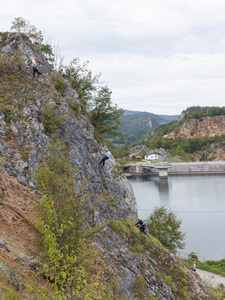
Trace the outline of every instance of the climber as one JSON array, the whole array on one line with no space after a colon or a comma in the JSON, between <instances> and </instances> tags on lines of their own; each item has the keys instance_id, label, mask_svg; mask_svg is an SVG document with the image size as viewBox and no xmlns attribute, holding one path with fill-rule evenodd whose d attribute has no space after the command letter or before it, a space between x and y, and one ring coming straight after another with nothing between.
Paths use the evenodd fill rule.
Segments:
<instances>
[{"instance_id":1,"label":"climber","mask_svg":"<svg viewBox=\"0 0 225 300\"><path fill-rule=\"evenodd\" d=\"M146 226L144 222L139 218L137 218L138 222L134 225L141 225L140 230L142 232L147 236L147 233L145 231Z\"/></svg>"},{"instance_id":2,"label":"climber","mask_svg":"<svg viewBox=\"0 0 225 300\"><path fill-rule=\"evenodd\" d=\"M37 74L40 75L42 74L38 71L37 66L37 58L35 57L34 56L32 60L33 74L32 72L33 76L34 77L35 77L35 73L39 73Z\"/></svg>"},{"instance_id":3,"label":"climber","mask_svg":"<svg viewBox=\"0 0 225 300\"><path fill-rule=\"evenodd\" d=\"M67 76L66 77L66 73L63 67L60 69L60 74L65 80Z\"/></svg>"},{"instance_id":4,"label":"climber","mask_svg":"<svg viewBox=\"0 0 225 300\"><path fill-rule=\"evenodd\" d=\"M193 271L196 271L196 263L198 262L194 261L193 262Z\"/></svg>"},{"instance_id":5,"label":"climber","mask_svg":"<svg viewBox=\"0 0 225 300\"><path fill-rule=\"evenodd\" d=\"M110 155L111 157L111 153L108 149L104 150L106 151L106 153L104 157L103 157L99 163L100 166L101 162L104 167L105 163L105 160L109 159Z\"/></svg>"}]
</instances>

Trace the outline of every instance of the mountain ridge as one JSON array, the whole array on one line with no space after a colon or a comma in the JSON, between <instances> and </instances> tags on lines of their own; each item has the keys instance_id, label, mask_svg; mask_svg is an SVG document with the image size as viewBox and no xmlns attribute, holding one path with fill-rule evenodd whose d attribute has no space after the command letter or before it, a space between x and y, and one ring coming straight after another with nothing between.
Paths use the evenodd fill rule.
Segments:
<instances>
[{"instance_id":1,"label":"mountain ridge","mask_svg":"<svg viewBox=\"0 0 225 300\"><path fill-rule=\"evenodd\" d=\"M159 115L147 112L135 111L125 110L123 115L120 118L122 125L119 130L124 136L124 140L123 140L122 144L129 145L140 142L144 135L148 133L151 129L156 127L160 125L161 124L166 124L174 120L178 120L178 115L167 116L165 115ZM117 143L121 144L121 142L117 138L113 139L112 137L112 143Z\"/></svg>"}]
</instances>

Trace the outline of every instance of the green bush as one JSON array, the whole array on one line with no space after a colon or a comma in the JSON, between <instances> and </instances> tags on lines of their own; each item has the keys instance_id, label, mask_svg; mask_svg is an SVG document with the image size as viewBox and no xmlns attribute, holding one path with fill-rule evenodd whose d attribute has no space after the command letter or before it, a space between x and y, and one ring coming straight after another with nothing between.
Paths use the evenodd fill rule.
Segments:
<instances>
[{"instance_id":1,"label":"green bush","mask_svg":"<svg viewBox=\"0 0 225 300\"><path fill-rule=\"evenodd\" d=\"M176 251L177 248L183 249L185 245L183 241L185 237L185 234L181 232L181 226L182 220L177 218L176 214L171 211L167 211L167 209L163 206L159 207L155 207L153 212L149 217L146 223L146 225L150 233L156 238L167 248L172 251Z\"/></svg>"},{"instance_id":2,"label":"green bush","mask_svg":"<svg viewBox=\"0 0 225 300\"><path fill-rule=\"evenodd\" d=\"M59 75L57 74L55 74L51 76L51 80L55 87L58 92L63 96L65 95L65 91L66 87L65 79Z\"/></svg>"},{"instance_id":3,"label":"green bush","mask_svg":"<svg viewBox=\"0 0 225 300\"><path fill-rule=\"evenodd\" d=\"M18 118L18 110L14 108L10 105L5 105L0 108L0 109L3 114L5 114L5 121L17 120Z\"/></svg>"},{"instance_id":4,"label":"green bush","mask_svg":"<svg viewBox=\"0 0 225 300\"><path fill-rule=\"evenodd\" d=\"M183 291L182 289L181 293L184 297L186 300L190 300L190 298L184 289Z\"/></svg>"},{"instance_id":5,"label":"green bush","mask_svg":"<svg viewBox=\"0 0 225 300\"><path fill-rule=\"evenodd\" d=\"M8 75L17 73L22 71L22 67L21 66L22 62L22 58L18 52L14 52L14 54L10 56L9 56L6 54L0 54L0 71L1 75L6 74Z\"/></svg>"},{"instance_id":6,"label":"green bush","mask_svg":"<svg viewBox=\"0 0 225 300\"><path fill-rule=\"evenodd\" d=\"M52 133L56 131L62 126L64 125L65 121L64 117L53 104L52 104L47 103L43 105L42 118L41 116L42 121L47 133Z\"/></svg>"}]
</instances>

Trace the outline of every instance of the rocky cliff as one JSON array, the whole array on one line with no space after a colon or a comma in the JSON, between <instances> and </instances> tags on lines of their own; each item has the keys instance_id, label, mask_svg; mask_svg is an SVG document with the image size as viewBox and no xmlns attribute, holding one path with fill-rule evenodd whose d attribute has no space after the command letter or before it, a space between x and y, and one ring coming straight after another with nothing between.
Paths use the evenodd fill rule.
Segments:
<instances>
[{"instance_id":1,"label":"rocky cliff","mask_svg":"<svg viewBox=\"0 0 225 300\"><path fill-rule=\"evenodd\" d=\"M1 94L0 121L0 160L2 172L0 176L1 199L0 206L0 266L1 272L0 279L3 284L13 286L13 295L11 299L37 299L26 291L26 283L28 279L37 269L37 264L27 251L35 247L35 237L38 233L34 226L36 197L34 192L36 185L33 174L38 167L42 155L47 149L48 144L53 143L52 134L67 146L71 162L79 171L79 176L78 180L84 177L87 179L89 192L96 194L104 193L113 197L114 201L113 205L104 197L95 216L96 220L102 222L115 220L97 237L96 244L101 251L101 259L104 263L106 278L115 277L117 290L114 299L213 299L208 293L204 285L196 274L182 264L176 257L172 255L150 236L148 240L139 233L133 225L137 215L136 203L132 188L127 179L119 172L116 162L113 157L108 160L104 168L99 166L99 162L104 153L105 145L95 140L93 128L87 118L80 112L78 95L67 80L63 93L58 92L53 82L54 71L43 54L22 34L1 34L0 42ZM30 63L33 56L38 57L38 62L43 75L34 79L31 75ZM45 285L44 278L37 278L35 283ZM0 293L4 296L11 291L2 288Z\"/></svg>"},{"instance_id":2,"label":"rocky cliff","mask_svg":"<svg viewBox=\"0 0 225 300\"><path fill-rule=\"evenodd\" d=\"M197 119L191 119L185 122L180 126L179 131L180 132L176 132L172 131L168 136L169 138L173 138L178 136L182 137L191 138L195 137L214 136L219 136L223 134L225 134L225 116L217 116L213 117L204 117Z\"/></svg>"},{"instance_id":3,"label":"rocky cliff","mask_svg":"<svg viewBox=\"0 0 225 300\"><path fill-rule=\"evenodd\" d=\"M207 117L203 117L196 119L194 118L184 122L179 128L178 130L174 130L170 132L167 136L167 138L173 139L177 137L193 139L192 138L216 137L220 137L225 135L225 116L221 115L222 116ZM213 143L209 141L208 145L205 147L204 151L197 151L192 154L196 160L200 160L204 152L208 159L216 161L225 161L225 143L224 139L219 138L221 140L213 142Z\"/></svg>"}]
</instances>

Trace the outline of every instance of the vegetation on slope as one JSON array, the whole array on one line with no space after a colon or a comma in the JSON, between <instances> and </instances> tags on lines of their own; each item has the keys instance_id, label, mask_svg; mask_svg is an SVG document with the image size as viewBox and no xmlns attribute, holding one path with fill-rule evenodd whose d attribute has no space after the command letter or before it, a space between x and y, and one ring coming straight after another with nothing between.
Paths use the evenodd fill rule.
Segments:
<instances>
[{"instance_id":1,"label":"vegetation on slope","mask_svg":"<svg viewBox=\"0 0 225 300\"><path fill-rule=\"evenodd\" d=\"M121 126L120 130L123 135L123 139L120 138L120 136L115 137L111 137L111 142L117 146L125 145L130 146L135 143L139 143L143 136L148 133L151 128L155 128L161 124L165 124L166 123L171 122L171 120L177 119L177 116L162 116L151 113L146 112L132 111L125 110L124 114L120 117ZM108 135L106 136L110 138L110 135L106 134Z\"/></svg>"}]
</instances>

